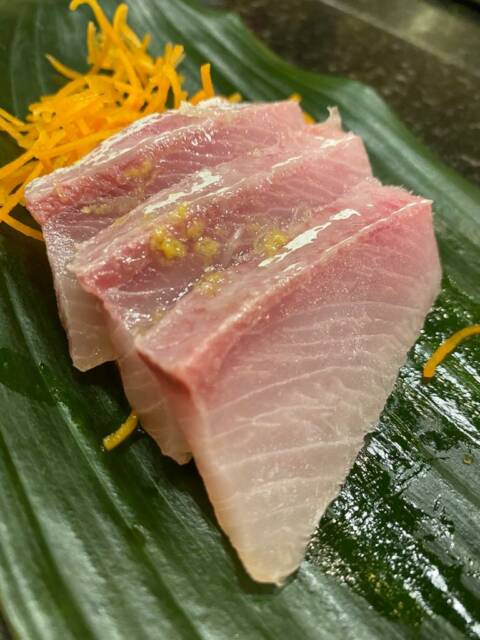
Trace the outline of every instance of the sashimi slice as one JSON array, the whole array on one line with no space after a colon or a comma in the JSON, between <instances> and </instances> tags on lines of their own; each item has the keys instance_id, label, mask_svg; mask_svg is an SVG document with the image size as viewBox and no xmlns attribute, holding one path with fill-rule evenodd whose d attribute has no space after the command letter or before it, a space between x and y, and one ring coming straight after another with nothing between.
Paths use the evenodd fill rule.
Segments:
<instances>
[{"instance_id":1,"label":"sashimi slice","mask_svg":"<svg viewBox=\"0 0 480 640\"><path fill-rule=\"evenodd\" d=\"M305 133L295 141L269 149L257 157L237 160L196 175L170 192L154 198L126 217L118 227L106 229L80 250L74 264L75 271L84 287L104 304L126 394L146 430L155 438L163 452L179 461L186 461L189 450L170 416L167 420L158 382L136 353L133 342L135 335L144 331L194 286L205 277L205 287L209 286L216 267L247 260L250 255L268 254L277 241L286 241L307 224L312 208L330 201L370 174L370 167L361 139L351 134L328 140ZM160 229L169 242L179 242L185 254L178 258L167 258L153 242Z\"/></svg>"},{"instance_id":2,"label":"sashimi slice","mask_svg":"<svg viewBox=\"0 0 480 640\"><path fill-rule=\"evenodd\" d=\"M289 101L267 104L235 105L216 99L193 107L186 104L180 109L146 117L104 142L74 166L58 170L33 182L28 186L26 196L27 206L42 228L53 273L60 315L69 337L70 351L75 367L86 370L115 357L110 338L105 331L101 306L82 290L68 268L79 243L89 239L153 194L171 186L201 168L208 167L273 144L286 134L305 127L299 106ZM340 126L333 121L324 127L333 136Z\"/></svg>"},{"instance_id":3,"label":"sashimi slice","mask_svg":"<svg viewBox=\"0 0 480 640\"><path fill-rule=\"evenodd\" d=\"M362 179L371 175L370 165L362 140L353 134L343 134L339 137L327 138L318 135L315 126L305 130L255 154L201 170L169 189L160 192L80 246L71 267L87 288L98 285L108 288L124 284L128 279L151 267L162 273L168 268L168 277L173 277L194 259L203 267L207 266L198 252L191 250L180 260L164 258L163 254L152 249L152 234L156 233L160 225L174 238L191 248L195 241L208 237L219 242L218 251L208 265L222 262L231 249L229 231L237 232L241 224L242 238L235 241L241 245L246 241L251 249L256 226L262 229L271 227L274 219L279 217L287 222L303 220L310 215L311 207L323 205L335 199ZM187 227L195 222L200 223L201 227L196 235L189 237ZM180 270L171 268L180 264Z\"/></svg>"},{"instance_id":4,"label":"sashimi slice","mask_svg":"<svg viewBox=\"0 0 480 640\"><path fill-rule=\"evenodd\" d=\"M196 108L184 103L181 108L160 113L155 113L140 119L101 143L88 154L72 165L54 171L31 182L26 189L26 201L37 221L42 224L50 217L60 215L65 207L104 204L113 207L112 199L118 200L118 205L126 211L132 208L130 201L124 204L122 198L132 196L132 182L137 188L145 186L152 168L136 171L136 175L123 175L121 171L140 169L141 162L146 159L157 162L152 153L162 141L162 136L173 131L180 132L216 114L244 109L249 103L234 105L220 99L214 99L201 103Z\"/></svg>"},{"instance_id":5,"label":"sashimi slice","mask_svg":"<svg viewBox=\"0 0 480 640\"><path fill-rule=\"evenodd\" d=\"M157 375L170 408L184 432L222 528L226 532L250 575L257 581L281 584L300 564L309 538L330 501L335 497L361 447L366 433L373 427L393 387L396 375L424 322L424 318L440 289L440 265L433 232L430 203L396 188L382 187L373 182L365 183L338 203L324 209L309 230L298 235L277 256L226 269L220 290L211 297L193 289L152 330L135 340L139 351Z\"/></svg>"}]
</instances>

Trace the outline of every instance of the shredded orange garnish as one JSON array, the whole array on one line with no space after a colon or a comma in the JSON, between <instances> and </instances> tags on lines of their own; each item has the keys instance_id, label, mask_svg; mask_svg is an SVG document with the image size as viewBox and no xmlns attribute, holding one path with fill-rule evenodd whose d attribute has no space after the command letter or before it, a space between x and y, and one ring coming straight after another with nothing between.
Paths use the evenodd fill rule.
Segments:
<instances>
[{"instance_id":1,"label":"shredded orange garnish","mask_svg":"<svg viewBox=\"0 0 480 640\"><path fill-rule=\"evenodd\" d=\"M304 111L303 110L303 115L304 119L307 124L313 124L316 122L314 118L308 113ZM291 100L295 102L300 103L302 99L301 95L297 93L294 93L289 96L289 100Z\"/></svg>"},{"instance_id":2,"label":"shredded orange garnish","mask_svg":"<svg viewBox=\"0 0 480 640\"><path fill-rule=\"evenodd\" d=\"M469 337L480 333L480 325L475 325L469 326L455 333L441 344L432 355L424 366L423 373L423 377L428 379L433 377L438 366L459 344L460 342Z\"/></svg>"},{"instance_id":3,"label":"shredded orange garnish","mask_svg":"<svg viewBox=\"0 0 480 640\"><path fill-rule=\"evenodd\" d=\"M52 56L46 55L54 70L68 81L54 94L42 96L38 102L31 104L25 121L0 108L0 131L14 139L23 152L11 162L0 168L0 220L21 233L42 241L42 233L19 221L11 215L16 206L24 203L25 186L32 180L58 168L70 165L89 152L100 142L142 117L171 107L178 108L183 100L195 105L215 95L211 74L211 66L208 62L200 67L201 88L190 98L184 87L184 79L177 69L184 56L183 45L166 43L161 56L153 57L147 51L151 38L149 34L141 38L127 25L128 7L123 3L116 8L112 21L108 19L97 0L71 0L70 10L74 11L81 5L88 5L92 11L96 22L88 22L86 35L88 71L84 73L68 67ZM108 452L125 440L137 428L138 418L133 411L120 428L102 441ZM228 98L234 104L243 98L238 92ZM301 96L291 96L299 101ZM306 121L313 120L306 114Z\"/></svg>"},{"instance_id":4,"label":"shredded orange garnish","mask_svg":"<svg viewBox=\"0 0 480 640\"><path fill-rule=\"evenodd\" d=\"M14 139L23 151L17 158L0 169L0 220L24 234L42 240L42 233L17 220L11 214L16 205L24 203L24 190L28 182L57 168L71 164L89 152L100 142L141 117L173 107L179 107L181 102L189 99L183 86L184 78L176 69L184 57L183 45L167 43L161 56L154 58L146 51L151 39L149 34L141 40L127 24L128 7L125 3L118 6L111 23L101 8L98 0L73 0L70 5L72 12L84 3L92 9L97 25L89 21L86 34L89 71L82 73L68 67L52 56L46 55L53 68L69 81L54 94L41 97L38 102L31 104L25 122L0 108L0 130ZM189 100L193 105L214 96L210 64L204 64L200 69L201 89ZM230 99L237 103L242 97L235 93Z\"/></svg>"},{"instance_id":5,"label":"shredded orange garnish","mask_svg":"<svg viewBox=\"0 0 480 640\"><path fill-rule=\"evenodd\" d=\"M103 439L103 445L106 450L110 451L118 446L123 442L134 432L138 425L138 417L133 411L121 426L114 432Z\"/></svg>"},{"instance_id":6,"label":"shredded orange garnish","mask_svg":"<svg viewBox=\"0 0 480 640\"><path fill-rule=\"evenodd\" d=\"M142 117L171 107L176 108L189 97L183 86L185 78L176 71L184 56L183 45L167 43L161 56L154 58L147 51L151 38L149 34L140 39L127 24L128 6L123 3L118 6L110 23L97 0L72 0L70 8L73 12L82 4L88 5L93 12L97 25L89 21L86 33L88 72L82 73L68 67L52 56L46 55L54 70L69 81L54 94L41 97L38 102L31 104L25 121L0 108L0 130L15 140L23 153L0 169L0 220L21 233L41 241L42 233L10 215L16 206L24 203L24 189L30 181L55 169L72 164L93 149L98 143ZM119 445L134 431L138 423L136 414L132 413L119 429L104 439L103 444L108 451ZM189 99L192 105L215 96L209 63L200 67L201 89ZM243 98L236 92L228 99L237 103Z\"/></svg>"}]
</instances>

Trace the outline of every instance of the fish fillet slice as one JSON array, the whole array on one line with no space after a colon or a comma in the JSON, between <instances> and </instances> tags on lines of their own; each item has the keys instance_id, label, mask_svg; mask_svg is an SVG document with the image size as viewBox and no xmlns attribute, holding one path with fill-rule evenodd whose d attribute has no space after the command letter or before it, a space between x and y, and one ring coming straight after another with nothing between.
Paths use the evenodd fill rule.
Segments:
<instances>
[{"instance_id":1,"label":"fish fillet slice","mask_svg":"<svg viewBox=\"0 0 480 640\"><path fill-rule=\"evenodd\" d=\"M223 289L211 299L192 290L158 325L135 342L142 356L155 371L193 453L218 518L250 575L258 581L280 583L300 564L309 538L330 501L335 497L363 443L364 436L376 422L408 352L440 287L440 268L432 224L430 203L396 188L382 187L372 181L319 214L317 223L273 259L230 269ZM190 334L195 316L194 337Z\"/></svg>"},{"instance_id":2,"label":"fish fillet slice","mask_svg":"<svg viewBox=\"0 0 480 640\"><path fill-rule=\"evenodd\" d=\"M74 267L81 283L104 304L126 394L132 406L141 418L142 425L156 440L163 452L182 463L189 458L189 449L175 423L173 414L165 415L165 408L157 380L139 358L133 344L134 335L144 330L167 310L216 264L226 266L235 261L248 259L258 239L275 231L293 233L295 228L304 228L311 208L319 203L327 203L370 173L369 162L360 138L350 134L327 140L317 137L317 131L313 128L293 142L273 148L252 159L240 159L194 176L173 191L153 198L128 216L118 228L105 230L79 252ZM195 241L185 242L189 253L179 260L167 260L151 248L151 233L166 223L170 233L182 237L191 221L202 224L202 237L218 243L218 252L212 260L201 255L195 250ZM180 203L187 201L189 207L179 224L168 222Z\"/></svg>"},{"instance_id":3,"label":"fish fillet slice","mask_svg":"<svg viewBox=\"0 0 480 640\"><path fill-rule=\"evenodd\" d=\"M208 167L271 145L289 133L305 127L300 109L293 102L247 105L233 105L217 99L193 107L185 104L181 109L146 117L104 142L73 166L58 170L31 183L27 188L26 199L29 210L42 227L54 279L60 315L69 337L70 351L75 367L86 370L115 357L110 338L105 329L101 305L83 290L68 268L79 243L86 241L152 195L179 182L186 176L204 167ZM333 136L340 126L333 116L324 126Z\"/></svg>"},{"instance_id":4,"label":"fish fillet slice","mask_svg":"<svg viewBox=\"0 0 480 640\"><path fill-rule=\"evenodd\" d=\"M116 200L116 205L128 211L135 199L132 187L146 187L148 171L138 171L136 175L124 176L119 172L137 169L141 160L150 159L154 165L157 161L154 154L162 145L164 138L174 131L181 132L188 132L189 128L206 120L215 114L237 112L242 109L248 108L248 104L234 105L219 99L212 99L194 107L184 103L180 109L150 115L137 121L101 143L88 154L74 164L33 180L26 188L26 199L37 221L42 225L47 219L61 214L66 207L86 206L104 204L112 205L112 199ZM125 200L131 196L131 201Z\"/></svg>"}]
</instances>

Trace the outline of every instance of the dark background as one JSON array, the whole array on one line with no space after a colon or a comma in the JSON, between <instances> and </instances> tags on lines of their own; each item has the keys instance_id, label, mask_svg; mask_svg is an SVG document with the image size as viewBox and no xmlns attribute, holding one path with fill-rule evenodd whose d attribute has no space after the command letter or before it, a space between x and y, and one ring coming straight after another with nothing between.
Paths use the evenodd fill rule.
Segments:
<instances>
[{"instance_id":1,"label":"dark background","mask_svg":"<svg viewBox=\"0 0 480 640\"><path fill-rule=\"evenodd\" d=\"M202 0L207 6L229 9L239 14L251 29L271 48L283 57L303 68L327 74L341 75L367 83L377 90L410 128L448 164L470 179L480 183L480 3L445 0Z\"/></svg>"},{"instance_id":2,"label":"dark background","mask_svg":"<svg viewBox=\"0 0 480 640\"><path fill-rule=\"evenodd\" d=\"M239 14L251 29L270 47L280 55L299 66L318 72L345 76L362 81L377 89L410 128L448 164L473 181L480 183L480 3L445 0L202 0L207 6L228 9ZM0 618L0 639L9 637Z\"/></svg>"}]
</instances>

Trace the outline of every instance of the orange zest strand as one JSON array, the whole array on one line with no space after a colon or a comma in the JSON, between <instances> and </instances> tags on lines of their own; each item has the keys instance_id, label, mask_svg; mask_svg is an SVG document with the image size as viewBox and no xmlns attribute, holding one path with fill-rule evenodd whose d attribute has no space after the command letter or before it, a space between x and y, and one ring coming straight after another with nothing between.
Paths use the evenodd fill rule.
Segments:
<instances>
[{"instance_id":1,"label":"orange zest strand","mask_svg":"<svg viewBox=\"0 0 480 640\"><path fill-rule=\"evenodd\" d=\"M0 117L1 117L7 120L16 126L20 127L24 126L24 123L20 120L7 112L7 111L0 107Z\"/></svg>"},{"instance_id":2,"label":"orange zest strand","mask_svg":"<svg viewBox=\"0 0 480 640\"><path fill-rule=\"evenodd\" d=\"M200 70L203 90L207 98L210 98L214 96L214 90L211 78L211 66L209 63L202 65Z\"/></svg>"},{"instance_id":3,"label":"orange zest strand","mask_svg":"<svg viewBox=\"0 0 480 640\"><path fill-rule=\"evenodd\" d=\"M118 446L128 438L136 429L138 425L138 417L133 411L121 426L114 432L103 439L103 445L106 450L110 451Z\"/></svg>"},{"instance_id":4,"label":"orange zest strand","mask_svg":"<svg viewBox=\"0 0 480 640\"><path fill-rule=\"evenodd\" d=\"M196 104L215 95L209 63L202 65L199 72L201 87L190 99L184 87L184 78L177 70L184 56L184 47L179 44L166 43L161 56L154 57L148 53L150 34L140 37L127 25L128 7L124 2L118 5L111 20L106 16L98 0L72 0L70 10L86 4L92 12L95 20L88 23L86 34L88 70L84 73L68 67L51 55L46 56L55 71L67 81L55 94L44 96L30 106L25 121L0 108L0 131L13 139L22 151L17 158L0 168L0 222L30 237L41 240L41 232L15 219L11 213L17 205L24 204L24 189L30 181L53 170L71 164L89 152L100 142L142 117L171 107L178 108L183 100ZM242 98L235 93L230 99L234 103Z\"/></svg>"},{"instance_id":5,"label":"orange zest strand","mask_svg":"<svg viewBox=\"0 0 480 640\"><path fill-rule=\"evenodd\" d=\"M45 56L55 70L65 77L73 80L82 77L80 73L73 70L63 64L54 57L48 54Z\"/></svg>"},{"instance_id":6,"label":"orange zest strand","mask_svg":"<svg viewBox=\"0 0 480 640\"><path fill-rule=\"evenodd\" d=\"M304 121L308 124L315 124L315 119L308 113L304 111L303 112ZM297 93L294 93L290 95L288 99L298 103L300 103L302 99L301 95Z\"/></svg>"},{"instance_id":7,"label":"orange zest strand","mask_svg":"<svg viewBox=\"0 0 480 640\"><path fill-rule=\"evenodd\" d=\"M35 156L35 149L30 149L32 150L27 151L18 157L13 161L9 163L0 169L0 180L4 179L14 172L17 169L21 168L31 159Z\"/></svg>"},{"instance_id":8,"label":"orange zest strand","mask_svg":"<svg viewBox=\"0 0 480 640\"><path fill-rule=\"evenodd\" d=\"M32 229L31 227L8 215L7 215L4 221L7 225L26 236L40 241L44 240L41 232L35 229Z\"/></svg>"},{"instance_id":9,"label":"orange zest strand","mask_svg":"<svg viewBox=\"0 0 480 640\"><path fill-rule=\"evenodd\" d=\"M423 373L424 378L429 379L433 377L438 366L464 339L480 333L480 324L469 326L457 332L443 342L432 355L424 366Z\"/></svg>"},{"instance_id":10,"label":"orange zest strand","mask_svg":"<svg viewBox=\"0 0 480 640\"><path fill-rule=\"evenodd\" d=\"M235 104L241 102L242 100L242 96L239 92L235 92L228 97L228 99L230 102Z\"/></svg>"}]
</instances>

